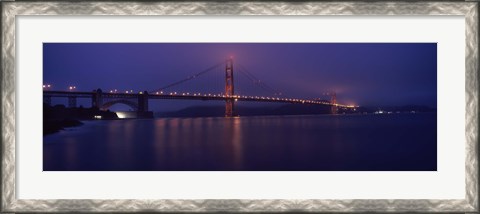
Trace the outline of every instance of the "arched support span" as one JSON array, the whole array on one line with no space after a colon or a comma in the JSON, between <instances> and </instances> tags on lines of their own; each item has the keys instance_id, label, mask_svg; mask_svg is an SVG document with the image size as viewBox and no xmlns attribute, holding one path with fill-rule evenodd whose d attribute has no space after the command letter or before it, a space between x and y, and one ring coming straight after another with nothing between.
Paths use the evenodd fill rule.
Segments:
<instances>
[{"instance_id":1,"label":"arched support span","mask_svg":"<svg viewBox=\"0 0 480 214\"><path fill-rule=\"evenodd\" d=\"M135 111L137 111L139 110L139 106L138 103L135 102L130 100L114 100L106 102L99 108L102 110L106 110L112 106L116 104L124 104L130 107Z\"/></svg>"}]
</instances>

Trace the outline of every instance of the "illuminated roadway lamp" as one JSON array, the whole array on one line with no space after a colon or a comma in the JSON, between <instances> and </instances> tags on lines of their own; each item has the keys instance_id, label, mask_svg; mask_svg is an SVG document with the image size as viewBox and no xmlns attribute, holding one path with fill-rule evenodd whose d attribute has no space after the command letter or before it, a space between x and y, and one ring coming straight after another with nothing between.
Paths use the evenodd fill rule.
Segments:
<instances>
[{"instance_id":1,"label":"illuminated roadway lamp","mask_svg":"<svg viewBox=\"0 0 480 214\"><path fill-rule=\"evenodd\" d=\"M45 85L43 85L43 89L47 89L45 90L50 89L51 85L49 84Z\"/></svg>"}]
</instances>

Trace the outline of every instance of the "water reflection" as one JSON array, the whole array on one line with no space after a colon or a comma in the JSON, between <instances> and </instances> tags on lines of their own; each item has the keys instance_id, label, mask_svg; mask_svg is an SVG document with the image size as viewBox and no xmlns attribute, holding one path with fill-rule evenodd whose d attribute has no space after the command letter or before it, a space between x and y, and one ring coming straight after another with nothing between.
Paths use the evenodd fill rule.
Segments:
<instances>
[{"instance_id":1,"label":"water reflection","mask_svg":"<svg viewBox=\"0 0 480 214\"><path fill-rule=\"evenodd\" d=\"M171 118L148 120L125 120L88 122L77 130L62 132L44 137L44 170L222 170L400 170L436 170L436 114L406 114L382 116L375 115L325 116L281 116L225 118Z\"/></svg>"},{"instance_id":2,"label":"water reflection","mask_svg":"<svg viewBox=\"0 0 480 214\"><path fill-rule=\"evenodd\" d=\"M241 122L240 118L236 117L231 120L231 124L233 127L232 138L231 143L232 141L233 150L234 164L236 169L242 169L243 167L243 160L242 139L242 135Z\"/></svg>"}]
</instances>

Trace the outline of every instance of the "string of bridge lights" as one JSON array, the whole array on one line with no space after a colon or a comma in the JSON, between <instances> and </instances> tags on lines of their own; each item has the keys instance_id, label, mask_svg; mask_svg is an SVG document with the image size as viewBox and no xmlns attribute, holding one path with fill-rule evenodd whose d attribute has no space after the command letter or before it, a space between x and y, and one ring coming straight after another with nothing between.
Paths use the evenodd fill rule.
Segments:
<instances>
[{"instance_id":1,"label":"string of bridge lights","mask_svg":"<svg viewBox=\"0 0 480 214\"><path fill-rule=\"evenodd\" d=\"M178 97L180 96L189 97L194 96L192 97L217 98L232 98L236 101L244 99L249 100L249 99L271 101L279 101L300 103L315 104L333 105L338 107L349 108L355 108L360 106L350 105L344 105L335 103L333 104L327 101L316 100L302 99L287 98L281 97L257 96L235 95L226 95L222 93L217 94L207 93L195 93L185 92L181 93L175 92L167 92L159 91L149 95L168 96L174 96ZM44 90L49 90L54 87L50 84L44 84L43 87ZM75 91L77 87L72 85L67 87L68 91ZM113 89L108 92L114 94L118 93L122 93L117 89ZM134 90L127 90L123 92L126 94L135 94ZM143 94L143 92L139 92L139 94Z\"/></svg>"}]
</instances>

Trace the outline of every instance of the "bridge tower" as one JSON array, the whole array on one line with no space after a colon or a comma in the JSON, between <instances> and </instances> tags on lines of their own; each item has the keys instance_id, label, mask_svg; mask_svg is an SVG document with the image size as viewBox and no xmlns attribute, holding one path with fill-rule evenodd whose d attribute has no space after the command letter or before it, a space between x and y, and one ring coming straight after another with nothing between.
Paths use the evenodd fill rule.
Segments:
<instances>
[{"instance_id":1,"label":"bridge tower","mask_svg":"<svg viewBox=\"0 0 480 214\"><path fill-rule=\"evenodd\" d=\"M235 115L234 106L234 102L235 102L233 97L234 93L234 88L233 67L233 58L231 57L226 60L226 71L225 69L226 75L226 83L225 88L226 104L225 117L231 117Z\"/></svg>"},{"instance_id":2,"label":"bridge tower","mask_svg":"<svg viewBox=\"0 0 480 214\"><path fill-rule=\"evenodd\" d=\"M331 109L331 114L337 114L338 110L336 97L336 92L334 91L330 93L331 98L330 103L332 104Z\"/></svg>"}]
</instances>

